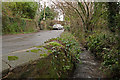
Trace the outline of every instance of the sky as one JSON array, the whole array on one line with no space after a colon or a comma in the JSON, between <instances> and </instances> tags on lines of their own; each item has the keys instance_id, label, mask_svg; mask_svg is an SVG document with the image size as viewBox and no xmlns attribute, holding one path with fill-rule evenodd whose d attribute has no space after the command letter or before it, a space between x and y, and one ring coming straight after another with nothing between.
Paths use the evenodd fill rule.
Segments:
<instances>
[{"instance_id":1,"label":"sky","mask_svg":"<svg viewBox=\"0 0 120 80\"><path fill-rule=\"evenodd\" d=\"M50 6L51 4L51 0L35 0L36 2L40 2L44 7L44 1L46 4L46 6Z\"/></svg>"}]
</instances>

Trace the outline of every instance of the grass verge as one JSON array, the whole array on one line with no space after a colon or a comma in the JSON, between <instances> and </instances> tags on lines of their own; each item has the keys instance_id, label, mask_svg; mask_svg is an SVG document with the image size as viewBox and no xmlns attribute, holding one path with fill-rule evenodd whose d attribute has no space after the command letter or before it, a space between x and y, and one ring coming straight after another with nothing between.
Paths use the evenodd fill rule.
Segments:
<instances>
[{"instance_id":1,"label":"grass verge","mask_svg":"<svg viewBox=\"0 0 120 80\"><path fill-rule=\"evenodd\" d=\"M8 60L10 61L17 60L19 58L16 56L8 56Z\"/></svg>"}]
</instances>

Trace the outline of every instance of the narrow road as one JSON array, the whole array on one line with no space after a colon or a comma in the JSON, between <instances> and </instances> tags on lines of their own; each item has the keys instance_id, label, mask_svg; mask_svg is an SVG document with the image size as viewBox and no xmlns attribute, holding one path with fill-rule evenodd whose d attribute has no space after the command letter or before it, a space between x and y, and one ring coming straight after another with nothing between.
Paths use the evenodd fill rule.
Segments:
<instances>
[{"instance_id":1,"label":"narrow road","mask_svg":"<svg viewBox=\"0 0 120 80\"><path fill-rule=\"evenodd\" d=\"M2 55L5 55L12 52L21 50L29 48L35 46L43 44L46 40L53 38L59 37L60 35L64 30L52 30L50 31L41 31L36 33L24 34L10 35L8 35L2 36Z\"/></svg>"}]
</instances>

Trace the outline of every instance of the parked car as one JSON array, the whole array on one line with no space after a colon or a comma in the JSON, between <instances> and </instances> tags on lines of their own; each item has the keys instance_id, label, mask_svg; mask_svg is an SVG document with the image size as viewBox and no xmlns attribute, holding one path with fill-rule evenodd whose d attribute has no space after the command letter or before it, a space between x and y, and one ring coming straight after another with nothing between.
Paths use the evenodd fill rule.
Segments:
<instances>
[{"instance_id":1,"label":"parked car","mask_svg":"<svg viewBox=\"0 0 120 80\"><path fill-rule=\"evenodd\" d=\"M53 30L54 29L60 30L64 28L63 27L61 24L54 24L53 26Z\"/></svg>"}]
</instances>

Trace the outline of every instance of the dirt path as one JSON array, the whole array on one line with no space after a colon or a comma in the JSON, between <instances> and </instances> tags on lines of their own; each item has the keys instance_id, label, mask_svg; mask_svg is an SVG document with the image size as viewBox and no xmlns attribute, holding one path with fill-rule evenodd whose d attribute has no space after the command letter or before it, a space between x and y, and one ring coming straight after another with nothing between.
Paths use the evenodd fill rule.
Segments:
<instances>
[{"instance_id":1,"label":"dirt path","mask_svg":"<svg viewBox=\"0 0 120 80\"><path fill-rule=\"evenodd\" d=\"M80 54L80 59L82 63L78 63L78 64L74 73L73 78L104 78L104 76L103 72L101 72L99 68L100 68L100 62L99 62L96 60L94 58L90 53L91 52L85 51L84 52Z\"/></svg>"}]
</instances>

